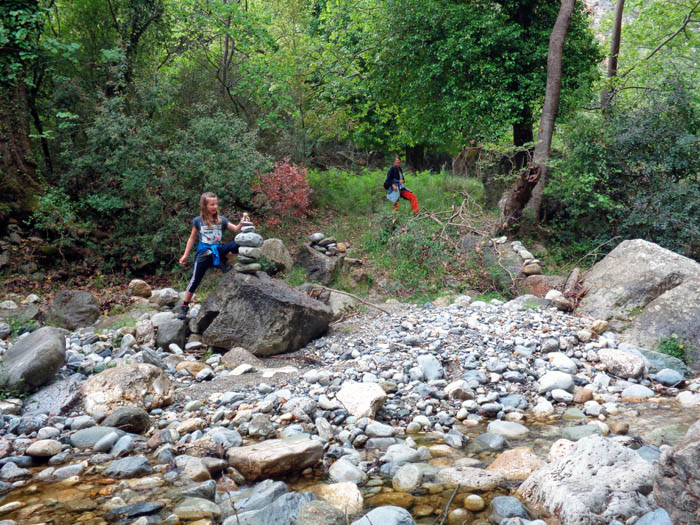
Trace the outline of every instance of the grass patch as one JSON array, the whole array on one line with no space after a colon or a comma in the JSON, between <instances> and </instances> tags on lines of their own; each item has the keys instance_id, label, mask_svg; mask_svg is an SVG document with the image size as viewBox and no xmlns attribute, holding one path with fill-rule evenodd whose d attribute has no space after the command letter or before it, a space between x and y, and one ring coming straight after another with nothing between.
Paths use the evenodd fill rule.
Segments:
<instances>
[{"instance_id":1,"label":"grass patch","mask_svg":"<svg viewBox=\"0 0 700 525\"><path fill-rule=\"evenodd\" d=\"M688 355L693 352L695 348L686 344L681 340L676 337L668 337L660 340L658 346L658 350L659 352L679 359L688 365Z\"/></svg>"},{"instance_id":2,"label":"grass patch","mask_svg":"<svg viewBox=\"0 0 700 525\"><path fill-rule=\"evenodd\" d=\"M295 287L299 286L307 281L307 274L303 267L297 266L293 266L287 274L285 279L290 286Z\"/></svg>"}]
</instances>

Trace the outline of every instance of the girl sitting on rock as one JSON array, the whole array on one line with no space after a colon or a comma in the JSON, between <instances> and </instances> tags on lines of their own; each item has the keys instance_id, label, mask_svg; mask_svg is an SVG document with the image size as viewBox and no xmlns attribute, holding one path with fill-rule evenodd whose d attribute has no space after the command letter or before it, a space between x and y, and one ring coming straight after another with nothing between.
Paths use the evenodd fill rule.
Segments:
<instances>
[{"instance_id":1,"label":"girl sitting on rock","mask_svg":"<svg viewBox=\"0 0 700 525\"><path fill-rule=\"evenodd\" d=\"M198 243L195 254L193 274L186 289L183 303L177 317L182 320L186 318L193 295L208 269L213 266L218 267L224 272L230 271L231 267L228 261L229 254L237 254L240 246L235 242L230 242L222 245L221 242L224 230L228 229L234 232L240 232L242 228L242 222L251 220L245 212L239 225L234 225L226 217L219 215L217 196L211 192L201 194L200 201L200 216L195 217L192 222L192 229L183 255L178 262L182 265L186 265L189 254L198 239Z\"/></svg>"}]
</instances>

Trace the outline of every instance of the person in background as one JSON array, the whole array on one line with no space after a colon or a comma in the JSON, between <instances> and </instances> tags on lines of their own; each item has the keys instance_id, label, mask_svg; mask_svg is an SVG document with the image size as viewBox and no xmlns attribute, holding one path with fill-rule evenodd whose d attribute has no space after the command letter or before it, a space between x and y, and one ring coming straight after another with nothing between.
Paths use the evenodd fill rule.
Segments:
<instances>
[{"instance_id":1,"label":"person in background","mask_svg":"<svg viewBox=\"0 0 700 525\"><path fill-rule=\"evenodd\" d=\"M384 186L387 191L387 199L394 203L393 207L394 211L398 211L399 197L408 200L411 204L415 216L419 213L418 201L415 194L405 187L405 182L403 172L401 166L401 158L396 156L393 164L388 171Z\"/></svg>"}]
</instances>

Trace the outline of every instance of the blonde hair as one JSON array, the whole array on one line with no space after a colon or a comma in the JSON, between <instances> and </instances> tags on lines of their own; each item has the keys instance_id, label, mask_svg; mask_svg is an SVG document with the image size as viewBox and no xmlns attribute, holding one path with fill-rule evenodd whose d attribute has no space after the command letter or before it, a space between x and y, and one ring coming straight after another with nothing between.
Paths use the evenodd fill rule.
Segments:
<instances>
[{"instance_id":1,"label":"blonde hair","mask_svg":"<svg viewBox=\"0 0 700 525\"><path fill-rule=\"evenodd\" d=\"M214 216L210 216L207 206L208 201L212 199L218 199L217 195L212 192L206 192L201 195L200 200L200 214L204 222L210 227L212 223L216 224L220 223L220 218L217 210Z\"/></svg>"}]
</instances>

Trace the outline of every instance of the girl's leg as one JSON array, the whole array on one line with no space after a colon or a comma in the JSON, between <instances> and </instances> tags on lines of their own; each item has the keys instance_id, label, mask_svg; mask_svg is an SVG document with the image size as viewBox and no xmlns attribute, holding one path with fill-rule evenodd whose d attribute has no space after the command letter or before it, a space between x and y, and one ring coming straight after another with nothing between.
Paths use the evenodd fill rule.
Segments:
<instances>
[{"instance_id":1,"label":"girl's leg","mask_svg":"<svg viewBox=\"0 0 700 525\"><path fill-rule=\"evenodd\" d=\"M409 201L413 209L414 215L419 213L419 210L417 198L414 193L407 190L401 190L401 197Z\"/></svg>"},{"instance_id":2,"label":"girl's leg","mask_svg":"<svg viewBox=\"0 0 700 525\"><path fill-rule=\"evenodd\" d=\"M192 277L186 288L186 294L189 293L191 298L193 296L196 289L199 285L208 268L212 265L212 260L211 255L206 260L202 261L195 261Z\"/></svg>"},{"instance_id":3,"label":"girl's leg","mask_svg":"<svg viewBox=\"0 0 700 525\"><path fill-rule=\"evenodd\" d=\"M221 246L218 248L219 252L221 258L227 258L229 254L237 254L239 250L239 245L233 241Z\"/></svg>"},{"instance_id":4,"label":"girl's leg","mask_svg":"<svg viewBox=\"0 0 700 525\"><path fill-rule=\"evenodd\" d=\"M224 245L223 245L218 248L222 266L221 267L222 271L225 272L229 271L231 268L229 261L230 259L230 254L237 254L239 250L239 246L234 242L230 242Z\"/></svg>"},{"instance_id":5,"label":"girl's leg","mask_svg":"<svg viewBox=\"0 0 700 525\"><path fill-rule=\"evenodd\" d=\"M186 319L190 303L194 295L195 290L199 285L204 275L213 262L213 258L211 256L204 261L195 261L192 277L185 291L184 300L177 318L181 320Z\"/></svg>"}]
</instances>

